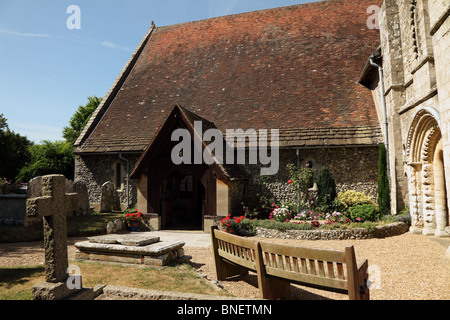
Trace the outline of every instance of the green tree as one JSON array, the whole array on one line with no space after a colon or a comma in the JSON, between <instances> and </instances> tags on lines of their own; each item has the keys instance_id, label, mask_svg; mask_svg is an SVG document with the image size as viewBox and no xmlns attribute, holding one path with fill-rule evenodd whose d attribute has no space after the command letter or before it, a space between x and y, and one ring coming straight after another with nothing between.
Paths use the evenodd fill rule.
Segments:
<instances>
[{"instance_id":1,"label":"green tree","mask_svg":"<svg viewBox=\"0 0 450 320\"><path fill-rule=\"evenodd\" d=\"M54 142L48 141L44 141L38 145L34 145L30 147L31 159L20 171L19 175L17 176L17 180L24 182L28 181L34 177L52 174L62 174L69 179L74 179L74 166L73 147L70 143L63 141L58 141Z\"/></svg>"},{"instance_id":2,"label":"green tree","mask_svg":"<svg viewBox=\"0 0 450 320\"><path fill-rule=\"evenodd\" d=\"M0 133L1 133L6 129L7 129L8 125L7 127L7 121L6 117L5 119L3 114L0 114Z\"/></svg>"},{"instance_id":3,"label":"green tree","mask_svg":"<svg viewBox=\"0 0 450 320\"><path fill-rule=\"evenodd\" d=\"M88 102L85 106L80 105L75 113L69 122L69 126L64 127L63 134L64 139L73 146L74 144L89 120L94 111L95 111L103 99L95 96L90 96L88 98Z\"/></svg>"},{"instance_id":4,"label":"green tree","mask_svg":"<svg viewBox=\"0 0 450 320\"><path fill-rule=\"evenodd\" d=\"M8 128L7 119L0 113L0 177L5 178L8 180L13 180L19 172L21 168L30 158L29 146L33 144L25 137L15 133Z\"/></svg>"},{"instance_id":5,"label":"green tree","mask_svg":"<svg viewBox=\"0 0 450 320\"><path fill-rule=\"evenodd\" d=\"M380 144L379 149L378 173L378 198L377 200L380 213L385 215L390 213L390 189L387 168L387 155L386 148L384 144Z\"/></svg>"},{"instance_id":6,"label":"green tree","mask_svg":"<svg viewBox=\"0 0 450 320\"><path fill-rule=\"evenodd\" d=\"M332 207L333 202L337 195L335 182L331 176L328 167L323 167L317 178L318 198L320 205L326 210Z\"/></svg>"}]
</instances>

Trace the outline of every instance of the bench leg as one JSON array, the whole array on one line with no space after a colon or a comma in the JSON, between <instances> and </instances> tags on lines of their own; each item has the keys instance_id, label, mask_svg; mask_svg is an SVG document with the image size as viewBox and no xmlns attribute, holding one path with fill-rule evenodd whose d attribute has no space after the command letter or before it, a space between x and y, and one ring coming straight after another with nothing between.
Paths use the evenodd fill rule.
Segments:
<instances>
[{"instance_id":1,"label":"bench leg","mask_svg":"<svg viewBox=\"0 0 450 320\"><path fill-rule=\"evenodd\" d=\"M358 267L358 275L360 287L359 294L359 299L362 300L370 300L370 291L367 285L368 277L369 277L368 272L368 260L365 260L363 264L362 265Z\"/></svg>"},{"instance_id":2,"label":"bench leg","mask_svg":"<svg viewBox=\"0 0 450 320\"><path fill-rule=\"evenodd\" d=\"M290 298L290 287L291 287L289 282L284 280L265 276L258 272L257 277L258 275L258 283L260 298L265 299L271 300L288 299Z\"/></svg>"},{"instance_id":3,"label":"bench leg","mask_svg":"<svg viewBox=\"0 0 450 320\"><path fill-rule=\"evenodd\" d=\"M218 253L218 248L217 241L214 231L218 229L214 225L211 229L212 244L213 248L214 260L216 272L217 280L220 281L230 277L239 275L243 276L248 274L248 269L235 265L224 260Z\"/></svg>"},{"instance_id":4,"label":"bench leg","mask_svg":"<svg viewBox=\"0 0 450 320\"><path fill-rule=\"evenodd\" d=\"M216 272L217 280L221 281L234 276L244 276L248 274L248 270L244 268L237 265L232 264L219 258L219 261L216 260Z\"/></svg>"},{"instance_id":5,"label":"bench leg","mask_svg":"<svg viewBox=\"0 0 450 320\"><path fill-rule=\"evenodd\" d=\"M258 243L256 249L255 255L256 261L256 267L258 282L258 286L261 299L275 300L282 299L290 299L290 284L288 281L272 277L269 277L266 275L262 251L260 243Z\"/></svg>"}]
</instances>

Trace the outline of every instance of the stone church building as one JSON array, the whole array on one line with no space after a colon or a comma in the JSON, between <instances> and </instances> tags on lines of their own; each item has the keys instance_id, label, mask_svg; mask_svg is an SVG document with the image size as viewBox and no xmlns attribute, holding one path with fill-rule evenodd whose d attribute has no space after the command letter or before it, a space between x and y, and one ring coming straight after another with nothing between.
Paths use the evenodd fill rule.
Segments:
<instances>
[{"instance_id":1,"label":"stone church building","mask_svg":"<svg viewBox=\"0 0 450 320\"><path fill-rule=\"evenodd\" d=\"M367 59L381 43L379 30L367 27L367 8L382 1L364 0L329 0L252 12L162 27L152 26L93 115L75 145L75 178L88 183L91 203L99 203L102 184L111 180L120 194L123 207L133 206L150 215L155 228L206 228L209 221L228 214L242 215L242 205L255 195L256 185L261 184L278 200L293 200L297 194L288 183L287 165L291 163L302 167L307 164L318 170L327 165L340 191L350 189L366 192L376 200L379 144L383 141L382 127L377 114L376 84L369 67L365 78L373 92L358 83ZM213 162L175 164L172 155L177 142L172 139L175 130L183 129L195 140L197 123L203 133L209 129L219 130L225 137L229 129L245 132L268 130L270 147L278 146L278 172L261 181L261 169L267 166L259 152L256 160L251 156L252 142L247 140L246 162L219 163L215 154ZM402 60L400 49L399 56L390 58L385 81L393 99L404 98L405 121L398 115L388 115L403 123L420 107L400 90L400 80L391 78L404 76L396 69ZM436 85L430 82L430 88L417 90L415 77L431 71L438 73L434 66L443 56L432 59L429 52L433 41L427 39L421 44L416 66L411 66L415 71L411 96L420 92L437 103ZM416 117L409 140L413 147L406 149L413 165L421 161L418 146L419 139L414 130L432 125L436 115L424 109ZM383 31L383 51L390 52L391 34ZM202 142L195 146L202 152L208 145ZM428 141L437 140L435 133L429 135ZM448 141L443 139L440 145L445 150ZM392 99L389 110L397 110ZM270 140L278 132L278 142ZM443 33L436 27L436 37ZM393 144L390 149L395 150L400 146ZM263 151L258 143L256 151Z\"/></svg>"},{"instance_id":2,"label":"stone church building","mask_svg":"<svg viewBox=\"0 0 450 320\"><path fill-rule=\"evenodd\" d=\"M412 220L412 232L443 237L450 236L449 220L450 192L450 48L450 4L448 0L385 0L380 10L379 23L381 39L380 48L372 54L359 82L372 90L381 126L388 144L392 208L394 213L409 207Z\"/></svg>"}]
</instances>

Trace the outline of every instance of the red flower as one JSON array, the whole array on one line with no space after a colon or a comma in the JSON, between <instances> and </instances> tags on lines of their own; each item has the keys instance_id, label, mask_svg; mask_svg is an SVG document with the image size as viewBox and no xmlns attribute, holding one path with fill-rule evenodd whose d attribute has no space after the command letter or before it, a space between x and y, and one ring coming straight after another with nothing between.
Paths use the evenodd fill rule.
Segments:
<instances>
[{"instance_id":1,"label":"red flower","mask_svg":"<svg viewBox=\"0 0 450 320\"><path fill-rule=\"evenodd\" d=\"M241 221L240 217L239 219L238 217L236 220L236 223L240 223Z\"/></svg>"},{"instance_id":2,"label":"red flower","mask_svg":"<svg viewBox=\"0 0 450 320\"><path fill-rule=\"evenodd\" d=\"M288 180L288 184L292 184L294 182L292 180Z\"/></svg>"}]
</instances>

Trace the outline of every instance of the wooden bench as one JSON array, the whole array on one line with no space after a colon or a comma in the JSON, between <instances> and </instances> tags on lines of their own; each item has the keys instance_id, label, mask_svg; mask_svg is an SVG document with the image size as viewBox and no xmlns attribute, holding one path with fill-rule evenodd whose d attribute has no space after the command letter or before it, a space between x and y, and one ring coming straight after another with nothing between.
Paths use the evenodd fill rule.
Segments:
<instances>
[{"instance_id":1,"label":"wooden bench","mask_svg":"<svg viewBox=\"0 0 450 320\"><path fill-rule=\"evenodd\" d=\"M348 294L350 300L369 300L369 290L367 286L368 272L368 260L363 261L357 265L354 247L348 247L343 250L316 249L275 244L253 240L226 233L213 226L211 233L217 279L222 280L233 276L244 275L250 271L257 272L258 286L261 298L273 300L285 298L289 298L290 290L290 283L341 293Z\"/></svg>"}]
</instances>

